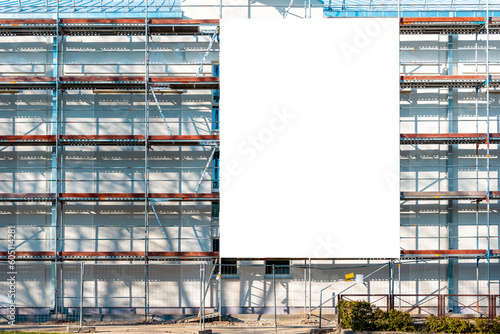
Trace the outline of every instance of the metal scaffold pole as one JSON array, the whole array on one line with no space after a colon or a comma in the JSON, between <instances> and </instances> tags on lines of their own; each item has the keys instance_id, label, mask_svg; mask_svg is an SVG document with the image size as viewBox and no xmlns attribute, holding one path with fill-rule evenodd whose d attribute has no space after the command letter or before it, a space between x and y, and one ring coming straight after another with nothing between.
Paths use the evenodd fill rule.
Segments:
<instances>
[{"instance_id":1,"label":"metal scaffold pole","mask_svg":"<svg viewBox=\"0 0 500 334\"><path fill-rule=\"evenodd\" d=\"M145 133L144 146L144 174L145 178L144 185L144 207L145 211L144 222L145 231L144 238L144 265L145 281L144 283L145 303L144 307L145 311L145 321L148 321L149 307L149 270L148 259L149 237L149 202L148 198L149 188L149 115L149 28L148 15L149 5L148 0L145 0L145 18L144 22L145 26L145 73L144 93L145 103L145 118L144 122L145 126L144 133Z\"/></svg>"},{"instance_id":2,"label":"metal scaffold pole","mask_svg":"<svg viewBox=\"0 0 500 334\"><path fill-rule=\"evenodd\" d=\"M206 263L203 263L203 283L202 287L203 287L202 309L202 328L204 331L205 327L205 299L207 291L205 290L206 288L206 283L205 279L206 273Z\"/></svg>"},{"instance_id":3,"label":"metal scaffold pole","mask_svg":"<svg viewBox=\"0 0 500 334\"><path fill-rule=\"evenodd\" d=\"M55 88L52 92L52 133L56 138L54 147L52 149L52 173L51 192L55 193L56 198L59 193L59 129L59 101L60 97L59 76L59 55L60 51L59 46L59 42L60 38L59 33L60 32L59 25L59 3L57 0L56 9L56 21L55 26L56 30L56 34L53 40L53 70L52 72L55 79ZM52 230L54 241L51 249L54 253L54 260L52 274L52 286L54 302L52 303L55 310L56 318L58 315L58 281L59 277L57 268L59 264L58 257L59 244L58 239L59 235L58 231L59 227L60 207L59 201L55 200L52 203L51 218Z\"/></svg>"},{"instance_id":4,"label":"metal scaffold pole","mask_svg":"<svg viewBox=\"0 0 500 334\"><path fill-rule=\"evenodd\" d=\"M306 315L307 311L307 278L307 260L304 260L304 297L304 316Z\"/></svg>"},{"instance_id":5,"label":"metal scaffold pole","mask_svg":"<svg viewBox=\"0 0 500 334\"><path fill-rule=\"evenodd\" d=\"M218 289L218 303L219 321L223 320L222 319L222 306L223 308L222 301L222 262L220 257L218 258L219 262L218 267L218 284L217 282Z\"/></svg>"},{"instance_id":6,"label":"metal scaffold pole","mask_svg":"<svg viewBox=\"0 0 500 334\"><path fill-rule=\"evenodd\" d=\"M84 276L85 266L84 262L81 262L81 272L80 291L80 313L79 326L82 327L83 325L83 308L84 288Z\"/></svg>"},{"instance_id":7,"label":"metal scaffold pole","mask_svg":"<svg viewBox=\"0 0 500 334\"><path fill-rule=\"evenodd\" d=\"M312 261L310 257L309 259L309 264L308 268L309 276L308 274L309 284L309 318L311 317L312 307L312 265Z\"/></svg>"},{"instance_id":8,"label":"metal scaffold pole","mask_svg":"<svg viewBox=\"0 0 500 334\"><path fill-rule=\"evenodd\" d=\"M398 299L398 308L400 312L401 310L401 296L402 292L401 287L401 261L399 261L398 266L398 294L400 295Z\"/></svg>"},{"instance_id":9,"label":"metal scaffold pole","mask_svg":"<svg viewBox=\"0 0 500 334\"><path fill-rule=\"evenodd\" d=\"M388 290L389 288L389 294L392 296L394 294L393 285L394 281L393 277L394 265L394 260L391 260L389 263L389 272L388 270L389 285Z\"/></svg>"},{"instance_id":10,"label":"metal scaffold pole","mask_svg":"<svg viewBox=\"0 0 500 334\"><path fill-rule=\"evenodd\" d=\"M490 45L489 43L490 39L490 27L489 23L490 21L489 0L487 0L486 5L486 98L487 134L486 138L487 150L487 195L486 199L487 203L487 261L488 268L487 279L487 291L489 295L491 293L490 284L491 280L490 251L491 242L490 219L491 219L490 214L490 140L489 142L490 134L490 71L489 66L490 58L489 60L490 55L489 51Z\"/></svg>"},{"instance_id":11,"label":"metal scaffold pole","mask_svg":"<svg viewBox=\"0 0 500 334\"><path fill-rule=\"evenodd\" d=\"M276 295L276 291L275 272L275 266L273 263L272 267L273 279L273 293L274 317L274 324L275 330L277 333L277 304L276 300L277 300Z\"/></svg>"},{"instance_id":12,"label":"metal scaffold pole","mask_svg":"<svg viewBox=\"0 0 500 334\"><path fill-rule=\"evenodd\" d=\"M200 330L204 330L203 313L203 308L204 292L204 288L203 284L204 280L204 263L201 263L200 266L200 294L199 313L198 311L200 326Z\"/></svg>"}]
</instances>

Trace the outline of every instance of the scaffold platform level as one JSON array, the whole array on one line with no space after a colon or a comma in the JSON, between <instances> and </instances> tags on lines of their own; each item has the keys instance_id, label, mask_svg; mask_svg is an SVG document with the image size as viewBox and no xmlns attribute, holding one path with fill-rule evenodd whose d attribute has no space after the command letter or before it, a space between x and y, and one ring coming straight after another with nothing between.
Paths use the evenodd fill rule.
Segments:
<instances>
[{"instance_id":1,"label":"scaffold platform level","mask_svg":"<svg viewBox=\"0 0 500 334\"><path fill-rule=\"evenodd\" d=\"M82 36L144 35L146 24L150 35L211 35L219 25L219 19L206 19L202 20L192 19L162 19L148 18L147 20L140 18L114 19L52 19L0 19L0 36L55 36L59 27L59 35ZM439 17L435 18L415 17L400 17L400 34L485 34L486 17L481 17ZM500 34L500 17L489 16L489 28L490 34Z\"/></svg>"},{"instance_id":2,"label":"scaffold platform level","mask_svg":"<svg viewBox=\"0 0 500 334\"><path fill-rule=\"evenodd\" d=\"M487 7L486 0L453 0L431 1L390 0L378 2L367 0L325 0L323 8L325 17L480 17L486 15ZM492 16L500 16L500 4L490 1L489 9Z\"/></svg>"},{"instance_id":3,"label":"scaffold platform level","mask_svg":"<svg viewBox=\"0 0 500 334\"><path fill-rule=\"evenodd\" d=\"M144 89L145 77L141 76L68 76L66 77L60 77L58 81L61 89ZM404 75L400 77L400 86L402 89L409 88L430 88L441 87L474 88L481 86L486 82L486 76L482 75ZM165 87L173 89L219 89L219 77L180 77L170 76L168 77L152 77L148 78L148 83L152 86ZM0 89L55 89L56 83L56 78L52 77L32 76L13 76L9 77L0 77ZM489 75L490 87L500 87L500 75Z\"/></svg>"},{"instance_id":4,"label":"scaffold platform level","mask_svg":"<svg viewBox=\"0 0 500 334\"><path fill-rule=\"evenodd\" d=\"M194 19L152 19L131 18L127 19L18 19L0 19L0 36L53 36L57 35L80 36L113 36L117 35L134 36L144 36L147 23L149 35L211 35L219 24L219 20L215 19L196 20Z\"/></svg>"},{"instance_id":5,"label":"scaffold platform level","mask_svg":"<svg viewBox=\"0 0 500 334\"><path fill-rule=\"evenodd\" d=\"M0 89L5 90L26 89L24 90L34 89L51 90L56 89L56 81L59 81L59 88L64 90L95 89L144 89L145 82L146 80L144 76L75 76L61 77L57 80L55 77L27 76L5 77L0 76ZM219 77L180 77L170 76L168 77L149 77L148 82L150 86L174 89L219 89Z\"/></svg>"},{"instance_id":6,"label":"scaffold platform level","mask_svg":"<svg viewBox=\"0 0 500 334\"><path fill-rule=\"evenodd\" d=\"M404 201L411 200L463 200L480 201L490 199L496 200L500 199L500 191L490 191L488 196L488 191L405 191L400 193L400 199Z\"/></svg>"},{"instance_id":7,"label":"scaffold platform level","mask_svg":"<svg viewBox=\"0 0 500 334\"><path fill-rule=\"evenodd\" d=\"M180 260L205 260L218 258L220 252L166 252L152 251L147 253L138 251L95 251L91 252L73 251L60 251L56 252L52 251L16 251L16 259L22 261L29 261L35 259L52 261L56 258L59 260L142 260L146 259L151 260ZM8 252L0 252L0 259L4 259L8 258Z\"/></svg>"},{"instance_id":8,"label":"scaffold platform level","mask_svg":"<svg viewBox=\"0 0 500 334\"><path fill-rule=\"evenodd\" d=\"M126 202L139 201L145 201L146 199L145 193L59 193L56 197L56 193L0 193L0 202L47 202L56 200L61 202L116 201ZM215 202L219 201L219 193L148 193L147 196L148 201L174 201L178 202L191 201L200 201Z\"/></svg>"},{"instance_id":9,"label":"scaffold platform level","mask_svg":"<svg viewBox=\"0 0 500 334\"><path fill-rule=\"evenodd\" d=\"M76 146L92 146L96 145L119 146L145 146L145 135L61 135L57 136L53 135L6 135L0 137L0 145L9 146L51 146L55 145ZM218 144L220 139L218 135L152 135L148 137L148 145L153 146L214 146Z\"/></svg>"},{"instance_id":10,"label":"scaffold platform level","mask_svg":"<svg viewBox=\"0 0 500 334\"><path fill-rule=\"evenodd\" d=\"M54 17L57 15L61 18L118 18L141 17L151 17L174 18L180 18L184 15L181 9L181 1L177 0L131 0L127 1L113 0L46 0L42 1L36 0L20 0L16 1L6 0L0 0L0 12L2 17L7 18L39 18Z\"/></svg>"},{"instance_id":11,"label":"scaffold platform level","mask_svg":"<svg viewBox=\"0 0 500 334\"><path fill-rule=\"evenodd\" d=\"M407 88L438 88L442 87L457 88L476 88L485 84L487 76L483 75L402 75L400 78L400 86L402 89ZM490 87L500 87L500 75L489 75L490 83Z\"/></svg>"},{"instance_id":12,"label":"scaffold platform level","mask_svg":"<svg viewBox=\"0 0 500 334\"><path fill-rule=\"evenodd\" d=\"M57 258L59 260L161 260L193 260L191 261L201 260L214 259L219 257L219 252L170 252L150 251L146 253L139 251L91 251L87 252L79 251L16 251L17 260L22 261L43 260L53 261ZM401 257L407 259L430 258L479 258L489 256L494 257L500 254L500 249L491 249L489 250L483 249L439 250L401 250ZM0 252L0 259L4 259L8 258L8 252Z\"/></svg>"},{"instance_id":13,"label":"scaffold platform level","mask_svg":"<svg viewBox=\"0 0 500 334\"><path fill-rule=\"evenodd\" d=\"M488 259L498 258L500 254L500 249L435 249L428 249L426 250L401 250L401 259L411 260L428 259L452 259L456 258L461 259Z\"/></svg>"},{"instance_id":14,"label":"scaffold platform level","mask_svg":"<svg viewBox=\"0 0 500 334\"><path fill-rule=\"evenodd\" d=\"M400 142L402 145L423 144L449 144L447 145L456 144L486 144L487 138L489 143L500 143L500 133L488 133L490 134L482 133L418 133L414 134L400 134Z\"/></svg>"},{"instance_id":15,"label":"scaffold platform level","mask_svg":"<svg viewBox=\"0 0 500 334\"><path fill-rule=\"evenodd\" d=\"M401 200L479 200L483 200L487 198L487 191L417 191L406 191L401 193ZM493 198L494 197L499 198L499 192L490 192L490 197Z\"/></svg>"}]
</instances>

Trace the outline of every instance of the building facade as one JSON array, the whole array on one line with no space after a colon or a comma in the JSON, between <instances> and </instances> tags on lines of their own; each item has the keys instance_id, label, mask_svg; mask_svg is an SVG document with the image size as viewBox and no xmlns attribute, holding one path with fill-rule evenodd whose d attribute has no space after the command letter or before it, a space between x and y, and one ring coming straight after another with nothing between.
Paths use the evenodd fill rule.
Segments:
<instances>
[{"instance_id":1,"label":"building facade","mask_svg":"<svg viewBox=\"0 0 500 334\"><path fill-rule=\"evenodd\" d=\"M232 313L269 313L308 314L317 312L322 299L325 312L334 312L338 297L368 299L379 306L439 314L464 313L493 316L500 292L498 197L499 82L500 6L483 1L430 5L426 2L388 1L254 1L150 1L24 2L0 1L0 68L0 204L2 239L2 312L7 322L11 303L9 278L15 276L17 320L59 320L127 318L170 319L196 314L204 304L207 314ZM400 119L401 259L219 259L219 252L219 197L219 74L224 65L219 63L219 19L341 19L347 17L400 17ZM350 273L357 275L357 281L345 280ZM253 212L258 220L258 199ZM327 253L329 244L319 246ZM368 198L359 197L360 206ZM384 218L374 217L374 225Z\"/></svg>"}]
</instances>

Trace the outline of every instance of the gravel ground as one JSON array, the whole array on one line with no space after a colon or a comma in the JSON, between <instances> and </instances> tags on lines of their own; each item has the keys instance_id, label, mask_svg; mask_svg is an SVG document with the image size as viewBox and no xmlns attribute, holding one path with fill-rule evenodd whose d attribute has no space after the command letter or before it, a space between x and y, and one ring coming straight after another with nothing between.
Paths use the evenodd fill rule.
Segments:
<instances>
[{"instance_id":1,"label":"gravel ground","mask_svg":"<svg viewBox=\"0 0 500 334\"><path fill-rule=\"evenodd\" d=\"M188 334L197 333L200 328L199 324L166 324L144 325L118 325L114 324L106 325L96 325L96 333L152 333ZM271 333L276 333L273 322L267 321L259 321L239 322L235 323L222 321L209 323L205 325L205 329L212 329L214 334L219 333L227 334L228 333L242 333L247 334L256 333L260 334ZM66 333L66 325L19 325L14 327L10 326L0 326L0 331L10 331L14 330L22 332L53 332ZM297 321L295 322L278 323L278 333L303 334L309 333L310 328L317 328L317 325L303 323ZM332 324L325 322L322 327L332 327Z\"/></svg>"}]
</instances>

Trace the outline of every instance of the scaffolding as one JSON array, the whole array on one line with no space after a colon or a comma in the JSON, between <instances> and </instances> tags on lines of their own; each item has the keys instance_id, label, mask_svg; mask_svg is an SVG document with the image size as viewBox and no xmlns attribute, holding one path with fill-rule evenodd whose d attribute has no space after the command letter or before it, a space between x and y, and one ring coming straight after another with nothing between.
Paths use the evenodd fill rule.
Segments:
<instances>
[{"instance_id":1,"label":"scaffolding","mask_svg":"<svg viewBox=\"0 0 500 334\"><path fill-rule=\"evenodd\" d=\"M22 2L15 6L0 1L0 12L7 14L0 21L1 112L0 157L6 162L0 168L0 211L7 217L1 227L17 227L17 259L25 272L40 272L35 280L47 291L44 313L47 320L75 311L77 299L94 315L102 308L142 308L144 316L177 311L195 315L208 303L211 312L256 312L277 307L268 301L272 285L287 302L287 307L277 311L310 315L324 304L327 312L335 312L335 298L367 299L391 309L396 307L444 315L448 307L454 314L477 302L476 313L494 317L500 289L498 204L500 197L495 151L500 141L497 94L500 90L500 72L489 68L500 62L496 47L500 46L500 12L485 1L436 5L425 1L408 11L409 2L391 1L380 4L344 1L304 2L304 18L311 18L311 9L322 8L325 17L376 16L400 16L401 160L401 259L290 259L289 273L270 279L264 259L244 259L234 264L239 270L224 269L219 254L219 63L218 59L219 19L183 19L178 1L154 1L121 3L90 1L86 7L70 1ZM130 289L108 301L101 301L99 280L122 283ZM250 287L264 291L263 302L236 299L238 282L248 283ZM367 274L385 267L363 286L347 285L342 276L349 270ZM75 283L80 274L81 290L86 280L91 281L93 296L67 295L64 287ZM154 294L171 290L173 282L180 284L178 300L159 301ZM295 9L288 3L279 7L284 18ZM329 282L331 298L318 299ZM10 255L2 248L0 255L5 262ZM226 282L209 272L219 272ZM184 301L181 290L188 291Z\"/></svg>"},{"instance_id":2,"label":"scaffolding","mask_svg":"<svg viewBox=\"0 0 500 334\"><path fill-rule=\"evenodd\" d=\"M50 253L55 263L66 254L59 236L64 235L62 217L63 206L73 202L144 202L146 207L143 226L146 230L145 244L148 244L149 211L153 202L160 208L162 202L217 202L219 197L217 192L198 193L199 186L185 192L167 193L155 191L150 193L149 180L152 168L162 168L150 166L150 150L161 150L167 147L185 147L189 150L193 145L201 148L201 152L218 150L219 136L208 129L209 134L191 135L180 135L182 123L176 126L178 133L165 135L151 134L149 102L154 96L154 102L161 112L160 103L155 94L181 94L186 90L213 95L212 91L218 91L218 77L212 77L205 70L201 76L176 76L170 73L166 76L150 71L150 67L158 66L158 62L153 63L148 59L160 50L149 48L158 35L161 40L173 36L197 38L211 36L218 31L218 20L123 19L45 19L19 20L2 20L0 24L3 36L53 36L52 50L30 50L26 53L52 53L53 63L45 65L45 74L52 70L52 76L33 75L29 76L1 76L0 88L4 94L15 94L20 91L38 90L52 92L52 116L50 120L42 120L50 134L36 135L20 134L13 128L14 135L1 135L0 141L6 147L45 147L52 152L52 165L46 172L52 174L45 181L50 182L49 193L1 193L1 200L5 202L48 202L52 207L52 246L50 252L37 252L25 254L44 254L43 259ZM67 149L89 146L96 150L104 146L124 148L130 146L134 151L141 147L145 154L142 179L134 179L135 189L143 182L142 192L117 192L113 193L97 192L68 192L68 184L94 180L77 180L68 178L65 155ZM104 135L66 134L70 125L76 122L68 120L73 108L63 105L72 91L91 90L93 94L143 94L145 99L143 128L140 135L131 134L123 135L108 134ZM143 51L138 51L145 54L143 68L145 76L134 76L118 73L112 76L89 76L83 68L87 66L108 67L107 63L86 64L81 62L75 64L78 58L75 50L68 50L68 37L78 36L83 40L100 36L141 36L145 42ZM218 255L214 252L194 252L197 258L213 258ZM67 69L68 65L83 67L79 76L68 76L67 72L75 73L75 69ZM76 256L85 256L88 260L94 257L93 252L68 252ZM106 58L106 50L100 49L94 57ZM122 168L110 166L108 172L123 173ZM211 165L199 170L202 182L208 168L212 169ZM139 252L131 250L123 255L137 257ZM117 128L107 131L104 123L99 131L112 133ZM208 128L218 119L202 122ZM142 254L143 259L149 258L147 246ZM106 252L96 252L96 258L102 258ZM128 67L128 63L120 64L112 67ZM169 126L164 116L162 121L155 121ZM138 172L139 166L126 168ZM164 40L158 44L165 46L169 42ZM155 215L161 225L160 218L155 210ZM70 65L66 59L73 56ZM84 57L92 53L83 51ZM216 105L212 103L212 107L205 109L215 109ZM176 257L176 252L170 252L171 256ZM189 257L190 251L182 254ZM117 110L117 116L124 111ZM122 257L115 252L109 252L117 256ZM212 110L205 114L211 116ZM198 125L193 121L195 130ZM111 124L113 115L109 115ZM21 180L34 182L38 180ZM208 160L212 161L213 153Z\"/></svg>"}]
</instances>

